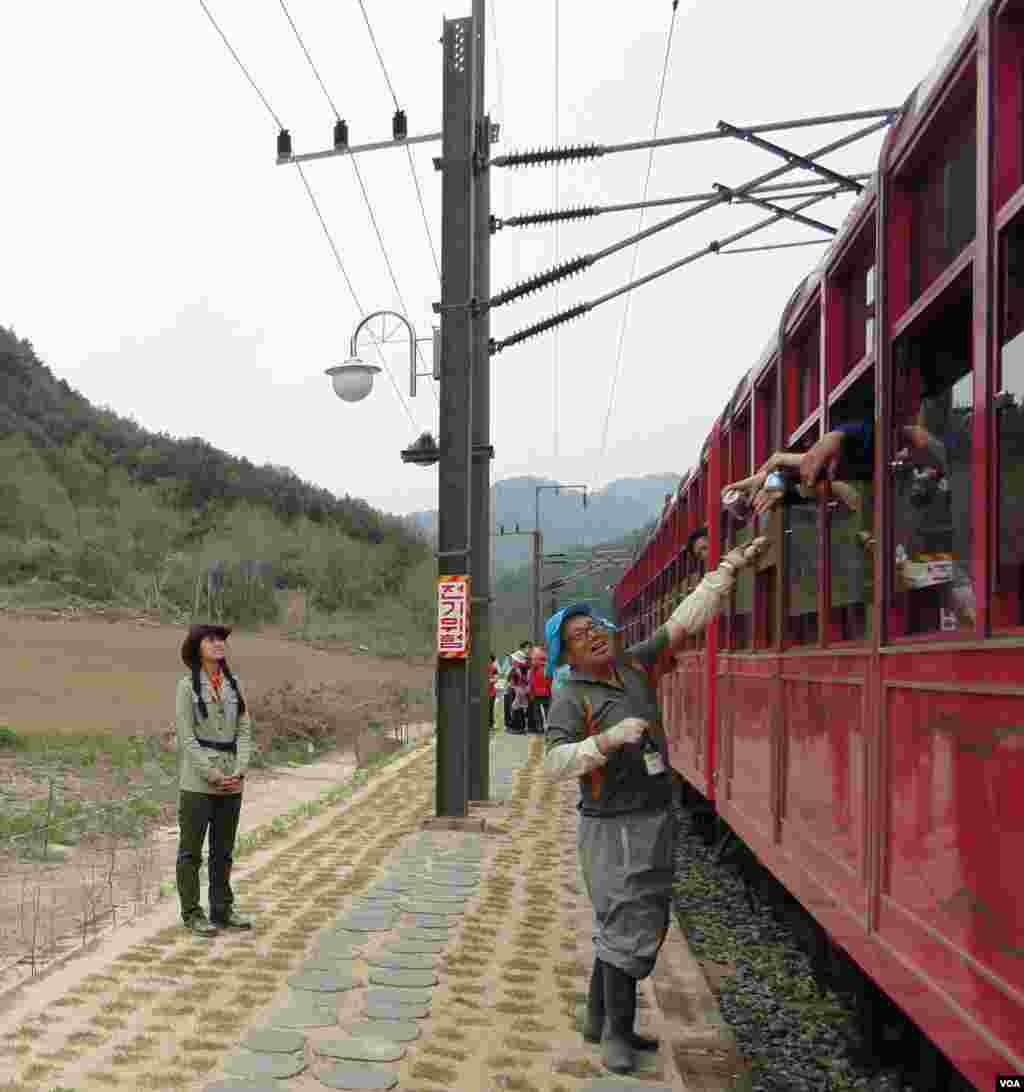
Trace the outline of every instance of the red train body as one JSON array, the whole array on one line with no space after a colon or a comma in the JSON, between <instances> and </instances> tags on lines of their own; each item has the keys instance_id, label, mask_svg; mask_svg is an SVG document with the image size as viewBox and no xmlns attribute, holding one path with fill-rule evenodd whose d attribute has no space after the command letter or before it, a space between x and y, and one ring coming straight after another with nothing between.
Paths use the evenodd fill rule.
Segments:
<instances>
[{"instance_id":1,"label":"red train body","mask_svg":"<svg viewBox=\"0 0 1024 1092\"><path fill-rule=\"evenodd\" d=\"M616 588L616 611L632 640L665 619L696 574L683 551L690 530L708 526L711 561L755 532L721 510L721 487L751 473L774 449L800 451L839 425L870 425L869 462L845 483L856 497L847 505L832 488L815 501L779 509L760 523L775 545L756 573L743 574L730 606L702 638L692 640L661 687L673 763L833 938L977 1088L992 1089L996 1075L1024 1071L1024 0L975 3L961 34L887 136L876 175L816 271L793 293L773 342L740 384L647 544ZM941 497L923 497L902 449L916 426L937 442Z\"/></svg>"}]
</instances>

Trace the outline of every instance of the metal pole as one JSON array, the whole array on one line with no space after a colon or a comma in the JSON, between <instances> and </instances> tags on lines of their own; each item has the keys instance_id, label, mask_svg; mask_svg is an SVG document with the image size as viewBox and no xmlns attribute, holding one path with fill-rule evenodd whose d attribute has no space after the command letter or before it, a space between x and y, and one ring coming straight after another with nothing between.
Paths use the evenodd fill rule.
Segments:
<instances>
[{"instance_id":1,"label":"metal pole","mask_svg":"<svg viewBox=\"0 0 1024 1092\"><path fill-rule=\"evenodd\" d=\"M468 718L468 747L469 799L476 802L490 799L490 743L492 712L489 691L489 654L491 650L491 584L490 421L490 382L489 317L486 311L472 321L472 414L471 525L473 530L471 564L472 593L470 673L470 702ZM475 135L474 209L468 225L474 236L473 292L475 299L489 299L490 203L489 170L489 120L485 116L485 0L473 0L473 64L472 107Z\"/></svg>"},{"instance_id":2,"label":"metal pole","mask_svg":"<svg viewBox=\"0 0 1024 1092\"><path fill-rule=\"evenodd\" d=\"M902 113L902 107L891 107L767 123L744 127L744 132L753 134L884 117L887 124ZM602 156L617 153L711 141L733 135L717 129L669 137L643 140L613 145L595 145L582 147L592 149L591 156ZM521 166L521 156L513 154L494 158L492 166Z\"/></svg>"},{"instance_id":3,"label":"metal pole","mask_svg":"<svg viewBox=\"0 0 1024 1092\"><path fill-rule=\"evenodd\" d=\"M542 579L543 547L543 538L542 533L538 527L533 534L533 577L532 584L533 588L532 603L532 634L535 642L540 643L542 639L541 583Z\"/></svg>"},{"instance_id":4,"label":"metal pole","mask_svg":"<svg viewBox=\"0 0 1024 1092\"><path fill-rule=\"evenodd\" d=\"M466 305L474 293L473 223L474 199L473 173L474 125L472 102L475 46L470 18L444 21L442 240L441 314L443 351L440 387L440 434L438 554L440 576L470 574L470 488L472 400L472 320ZM438 659L438 711L436 765L436 813L438 817L465 817L468 809L468 702L470 677L468 659Z\"/></svg>"},{"instance_id":5,"label":"metal pole","mask_svg":"<svg viewBox=\"0 0 1024 1092\"><path fill-rule=\"evenodd\" d=\"M398 141L394 139L355 146L345 146L316 152L299 154L286 157L278 157L277 164L282 165L356 154L362 152L368 152L390 148L400 147L407 144L415 144L443 140L443 133L429 133L423 135L408 137Z\"/></svg>"}]
</instances>

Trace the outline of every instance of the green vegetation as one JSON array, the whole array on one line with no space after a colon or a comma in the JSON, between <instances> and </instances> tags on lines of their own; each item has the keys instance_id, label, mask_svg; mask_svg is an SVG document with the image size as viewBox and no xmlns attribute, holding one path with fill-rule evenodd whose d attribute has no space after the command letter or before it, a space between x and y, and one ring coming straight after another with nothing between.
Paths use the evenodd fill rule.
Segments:
<instances>
[{"instance_id":1,"label":"green vegetation","mask_svg":"<svg viewBox=\"0 0 1024 1092\"><path fill-rule=\"evenodd\" d=\"M366 619L388 603L408 651L429 648L430 629L421 610L412 626L398 604L431 602L433 579L427 580L429 549L409 525L348 496L342 499L302 481L287 468L255 465L221 452L199 438L179 439L147 432L132 421L93 406L40 363L29 344L0 329L0 606L114 604L155 610L177 621L193 617L212 617L245 625L279 620L281 591L302 590L311 609L307 625L325 631L359 629L350 616ZM378 621L380 644L389 643Z\"/></svg>"}]
</instances>

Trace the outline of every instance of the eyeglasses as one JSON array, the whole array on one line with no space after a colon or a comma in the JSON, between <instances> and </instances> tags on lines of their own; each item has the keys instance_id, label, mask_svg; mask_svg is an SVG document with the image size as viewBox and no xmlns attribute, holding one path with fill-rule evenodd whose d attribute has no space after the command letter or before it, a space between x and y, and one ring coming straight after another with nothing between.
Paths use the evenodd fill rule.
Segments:
<instances>
[{"instance_id":1,"label":"eyeglasses","mask_svg":"<svg viewBox=\"0 0 1024 1092\"><path fill-rule=\"evenodd\" d=\"M606 627L599 623L589 623L586 625L576 629L571 633L566 633L566 639L567 643L572 643L584 640L590 640L596 633L608 633Z\"/></svg>"}]
</instances>

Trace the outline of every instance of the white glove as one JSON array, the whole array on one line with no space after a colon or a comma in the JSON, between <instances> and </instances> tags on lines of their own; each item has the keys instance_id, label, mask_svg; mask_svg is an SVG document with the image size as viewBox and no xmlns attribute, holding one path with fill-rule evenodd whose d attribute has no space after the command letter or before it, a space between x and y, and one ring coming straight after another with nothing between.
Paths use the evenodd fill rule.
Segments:
<instances>
[{"instance_id":1,"label":"white glove","mask_svg":"<svg viewBox=\"0 0 1024 1092\"><path fill-rule=\"evenodd\" d=\"M557 745L546 753L544 768L545 776L551 780L560 780L583 776L592 770L606 764L608 758L600 752L597 745L597 737L593 736L581 742Z\"/></svg>"},{"instance_id":2,"label":"white glove","mask_svg":"<svg viewBox=\"0 0 1024 1092\"><path fill-rule=\"evenodd\" d=\"M707 574L694 591L683 600L670 617L669 622L681 627L689 634L695 634L707 626L718 614L735 582L735 573L751 564L769 545L766 537L758 537L745 546L736 548L725 556L717 569Z\"/></svg>"},{"instance_id":3,"label":"white glove","mask_svg":"<svg viewBox=\"0 0 1024 1092\"><path fill-rule=\"evenodd\" d=\"M605 750L617 750L627 745L639 743L649 725L645 719L630 717L622 720L602 733L605 743Z\"/></svg>"}]
</instances>

